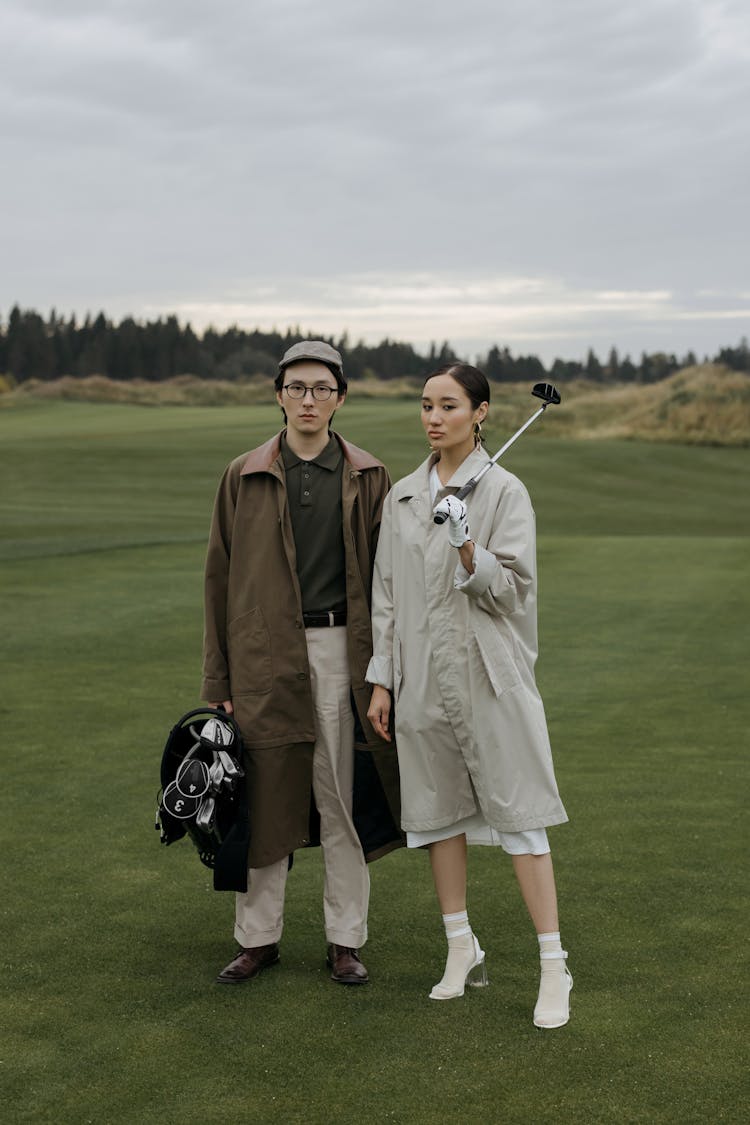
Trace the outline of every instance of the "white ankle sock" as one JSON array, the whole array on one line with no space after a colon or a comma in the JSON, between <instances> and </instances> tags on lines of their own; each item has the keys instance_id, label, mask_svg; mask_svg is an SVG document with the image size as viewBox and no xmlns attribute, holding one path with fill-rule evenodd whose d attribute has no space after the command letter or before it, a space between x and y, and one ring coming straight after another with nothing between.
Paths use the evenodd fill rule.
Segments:
<instances>
[{"instance_id":1,"label":"white ankle sock","mask_svg":"<svg viewBox=\"0 0 750 1125\"><path fill-rule=\"evenodd\" d=\"M562 957L563 952L559 930L558 932L540 933L537 935L540 949L540 953L547 953L558 954Z\"/></svg>"},{"instance_id":2,"label":"white ankle sock","mask_svg":"<svg viewBox=\"0 0 750 1125\"><path fill-rule=\"evenodd\" d=\"M453 939L465 936L471 934L472 932L468 919L468 915L467 911L457 912L458 913L443 914L442 919L444 924L446 936L449 942Z\"/></svg>"}]
</instances>

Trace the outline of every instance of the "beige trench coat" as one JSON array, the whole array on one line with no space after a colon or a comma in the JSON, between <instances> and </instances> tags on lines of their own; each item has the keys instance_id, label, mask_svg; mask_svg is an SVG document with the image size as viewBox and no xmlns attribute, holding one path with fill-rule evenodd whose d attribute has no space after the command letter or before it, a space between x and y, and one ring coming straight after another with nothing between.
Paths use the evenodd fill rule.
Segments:
<instances>
[{"instance_id":1,"label":"beige trench coat","mask_svg":"<svg viewBox=\"0 0 750 1125\"><path fill-rule=\"evenodd\" d=\"M457 551L449 545L446 525L434 525L428 478L433 459L428 459L413 473L396 484L386 498L374 572L372 612L374 647L367 678L393 690L402 800L402 828L415 832L445 827L480 810L493 828L507 833L549 826L567 821L555 779L543 705L533 676L537 653L535 519L527 490L517 478L495 464L467 499L469 528L475 543L475 572L470 576L459 563ZM489 459L481 448L469 456L437 499L457 490Z\"/></svg>"}]
</instances>

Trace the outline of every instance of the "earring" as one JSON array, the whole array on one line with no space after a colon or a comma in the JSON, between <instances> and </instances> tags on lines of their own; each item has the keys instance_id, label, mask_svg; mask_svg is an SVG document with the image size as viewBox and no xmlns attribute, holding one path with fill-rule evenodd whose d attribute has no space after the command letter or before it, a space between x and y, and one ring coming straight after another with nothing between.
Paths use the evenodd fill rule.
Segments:
<instances>
[{"instance_id":1,"label":"earring","mask_svg":"<svg viewBox=\"0 0 750 1125\"><path fill-rule=\"evenodd\" d=\"M473 433L475 446L480 445L482 440L481 435L481 422L475 421L473 429Z\"/></svg>"}]
</instances>

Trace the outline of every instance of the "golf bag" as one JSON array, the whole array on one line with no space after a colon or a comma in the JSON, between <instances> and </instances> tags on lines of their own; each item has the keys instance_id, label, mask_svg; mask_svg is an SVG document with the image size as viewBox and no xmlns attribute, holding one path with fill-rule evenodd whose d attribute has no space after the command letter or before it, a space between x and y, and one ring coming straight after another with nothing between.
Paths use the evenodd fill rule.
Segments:
<instances>
[{"instance_id":1,"label":"golf bag","mask_svg":"<svg viewBox=\"0 0 750 1125\"><path fill-rule=\"evenodd\" d=\"M247 803L245 789L245 774L242 764L242 740L239 728L231 715L217 709L200 708L186 713L170 731L161 760L161 788L158 799L155 828L160 831L161 843L168 845L187 835L196 847L201 862L213 870L223 849L230 851L244 838L246 851ZM216 884L216 889L226 889Z\"/></svg>"}]
</instances>

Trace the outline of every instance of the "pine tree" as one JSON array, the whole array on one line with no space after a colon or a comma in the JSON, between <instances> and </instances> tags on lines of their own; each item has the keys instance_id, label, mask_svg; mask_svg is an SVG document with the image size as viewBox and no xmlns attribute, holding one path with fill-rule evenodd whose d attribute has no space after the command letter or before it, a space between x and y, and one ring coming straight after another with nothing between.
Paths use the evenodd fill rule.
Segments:
<instances>
[{"instance_id":1,"label":"pine tree","mask_svg":"<svg viewBox=\"0 0 750 1125\"><path fill-rule=\"evenodd\" d=\"M603 369L601 364L593 350L589 348L585 365L585 371L586 377L596 382L601 382L603 377Z\"/></svg>"},{"instance_id":2,"label":"pine tree","mask_svg":"<svg viewBox=\"0 0 750 1125\"><path fill-rule=\"evenodd\" d=\"M621 381L626 382L631 382L635 381L638 375L638 370L627 354L619 365L619 373Z\"/></svg>"},{"instance_id":3,"label":"pine tree","mask_svg":"<svg viewBox=\"0 0 750 1125\"><path fill-rule=\"evenodd\" d=\"M616 382L619 378L619 359L617 349L613 346L610 351L606 366L604 372L605 379L610 382Z\"/></svg>"}]
</instances>

